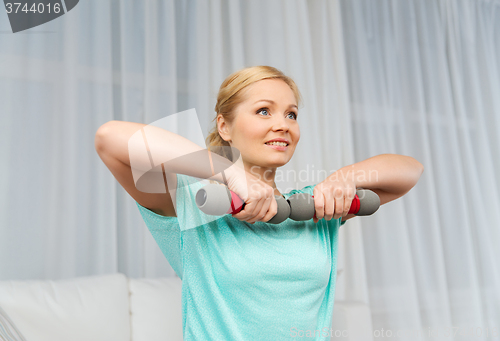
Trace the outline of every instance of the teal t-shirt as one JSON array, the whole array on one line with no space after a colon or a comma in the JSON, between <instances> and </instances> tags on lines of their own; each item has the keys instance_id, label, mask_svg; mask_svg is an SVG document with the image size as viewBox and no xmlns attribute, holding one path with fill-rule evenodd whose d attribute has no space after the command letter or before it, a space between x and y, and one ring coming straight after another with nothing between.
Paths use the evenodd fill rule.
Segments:
<instances>
[{"instance_id":1,"label":"teal t-shirt","mask_svg":"<svg viewBox=\"0 0 500 341\"><path fill-rule=\"evenodd\" d=\"M176 217L166 217L157 214L137 203L140 212L148 228L175 272L182 280L182 316L184 341L219 340L237 341L242 340L293 340L300 339L299 335L308 340L329 340L335 291L338 235L341 219L327 221L322 218L316 225L312 220L299 222L288 219L276 225L259 222L251 224L238 220L229 214L216 218L206 215L196 207L195 198L197 190L208 183L178 173L176 195ZM314 186L309 186L283 194L286 199L295 193L304 192L312 195Z\"/></svg>"}]
</instances>

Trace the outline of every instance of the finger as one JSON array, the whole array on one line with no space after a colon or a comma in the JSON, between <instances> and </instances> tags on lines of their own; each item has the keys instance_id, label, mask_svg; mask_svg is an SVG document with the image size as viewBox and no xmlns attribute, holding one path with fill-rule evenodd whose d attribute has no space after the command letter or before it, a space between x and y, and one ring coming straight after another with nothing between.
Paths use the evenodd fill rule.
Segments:
<instances>
[{"instance_id":1,"label":"finger","mask_svg":"<svg viewBox=\"0 0 500 341\"><path fill-rule=\"evenodd\" d=\"M252 217L252 214L255 209L255 208L258 203L258 198L252 197L254 196L250 195L255 193L250 193L251 188L252 190L252 186L251 184L247 182L247 187L246 185L244 189L246 192L247 196L245 201L245 205L244 209L237 213L232 216L240 220L245 221Z\"/></svg>"},{"instance_id":2,"label":"finger","mask_svg":"<svg viewBox=\"0 0 500 341\"><path fill-rule=\"evenodd\" d=\"M313 216L313 222L316 223L319 221L319 220L316 215L316 210L315 208L315 212ZM314 206L314 202L313 200L313 204ZM314 198L313 199L314 201Z\"/></svg>"},{"instance_id":3,"label":"finger","mask_svg":"<svg viewBox=\"0 0 500 341\"><path fill-rule=\"evenodd\" d=\"M258 194L257 201L258 202L253 212L251 218L247 221L252 223L256 221L261 221L265 217L274 198L274 190L269 185L265 188L259 188L256 194Z\"/></svg>"},{"instance_id":4,"label":"finger","mask_svg":"<svg viewBox=\"0 0 500 341\"><path fill-rule=\"evenodd\" d=\"M266 216L269 216L268 211L269 213L269 209L272 203L273 198L271 197L267 197L269 198L266 198L262 207L260 211L254 218L255 221L265 221ZM270 219L269 217L268 221Z\"/></svg>"},{"instance_id":5,"label":"finger","mask_svg":"<svg viewBox=\"0 0 500 341\"><path fill-rule=\"evenodd\" d=\"M315 186L314 192L313 190L314 196L315 214L318 221L324 217L324 196L322 192L318 189L317 190Z\"/></svg>"},{"instance_id":6,"label":"finger","mask_svg":"<svg viewBox=\"0 0 500 341\"><path fill-rule=\"evenodd\" d=\"M333 218L333 219L337 219L341 217L344 211L345 201L344 197L340 197L335 199L335 206L334 210L335 212Z\"/></svg>"},{"instance_id":7,"label":"finger","mask_svg":"<svg viewBox=\"0 0 500 341\"><path fill-rule=\"evenodd\" d=\"M349 190L344 202L344 210L342 214L342 216L347 216L349 213L350 208L352 204L353 198L354 200L355 190L354 192L350 190Z\"/></svg>"},{"instance_id":8,"label":"finger","mask_svg":"<svg viewBox=\"0 0 500 341\"><path fill-rule=\"evenodd\" d=\"M277 205L276 200L274 195L274 191L272 191L267 197L265 202L262 208L261 213L262 217L258 219L258 221L262 221L264 222L271 219L277 212Z\"/></svg>"},{"instance_id":9,"label":"finger","mask_svg":"<svg viewBox=\"0 0 500 341\"><path fill-rule=\"evenodd\" d=\"M356 193L355 188L351 187L347 187L345 193L346 191L346 194L344 198L344 206L343 211L341 215L343 217L349 214L349 211Z\"/></svg>"},{"instance_id":10,"label":"finger","mask_svg":"<svg viewBox=\"0 0 500 341\"><path fill-rule=\"evenodd\" d=\"M250 223L253 223L258 220L265 215L265 212L262 213L264 206L265 208L266 203L266 199L259 199L254 209L251 213L249 217L246 221Z\"/></svg>"},{"instance_id":11,"label":"finger","mask_svg":"<svg viewBox=\"0 0 500 341\"><path fill-rule=\"evenodd\" d=\"M232 213L232 218L233 217L239 220L244 221L248 216L248 212L247 212L249 208L250 203L245 203L245 205L244 209L237 213L233 214Z\"/></svg>"},{"instance_id":12,"label":"finger","mask_svg":"<svg viewBox=\"0 0 500 341\"><path fill-rule=\"evenodd\" d=\"M265 216L262 220L262 221L266 222L273 218L277 213L277 203L276 198L273 197L272 199L266 215Z\"/></svg>"},{"instance_id":13,"label":"finger","mask_svg":"<svg viewBox=\"0 0 500 341\"><path fill-rule=\"evenodd\" d=\"M252 213L255 209L256 204L257 204L254 200L250 199L249 201L245 203L244 209L239 212L235 214L232 214L233 217L238 219L242 221L246 221L253 216Z\"/></svg>"},{"instance_id":14,"label":"finger","mask_svg":"<svg viewBox=\"0 0 500 341\"><path fill-rule=\"evenodd\" d=\"M324 207L325 213L324 219L328 221L331 220L335 212L334 213L335 205L335 198L330 194L332 193L327 193L325 196L325 203Z\"/></svg>"},{"instance_id":15,"label":"finger","mask_svg":"<svg viewBox=\"0 0 500 341\"><path fill-rule=\"evenodd\" d=\"M336 188L333 193L335 204L334 204L332 217L333 219L337 219L341 216L344 209L344 197L347 193L341 188Z\"/></svg>"},{"instance_id":16,"label":"finger","mask_svg":"<svg viewBox=\"0 0 500 341\"><path fill-rule=\"evenodd\" d=\"M331 220L335 212L335 192L330 189L325 192L325 198L324 209L325 213L324 215L324 219L328 221Z\"/></svg>"}]
</instances>

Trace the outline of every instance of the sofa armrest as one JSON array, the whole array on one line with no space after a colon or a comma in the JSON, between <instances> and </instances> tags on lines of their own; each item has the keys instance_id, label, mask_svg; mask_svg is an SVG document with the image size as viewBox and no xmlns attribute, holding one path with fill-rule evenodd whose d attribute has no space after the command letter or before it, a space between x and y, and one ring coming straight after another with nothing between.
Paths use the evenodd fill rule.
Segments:
<instances>
[{"instance_id":1,"label":"sofa armrest","mask_svg":"<svg viewBox=\"0 0 500 341\"><path fill-rule=\"evenodd\" d=\"M110 341L130 341L129 297L127 279L123 274L112 274L110 275L83 277L64 280L46 280L0 281L0 305L27 340L48 341Z\"/></svg>"},{"instance_id":2,"label":"sofa armrest","mask_svg":"<svg viewBox=\"0 0 500 341\"><path fill-rule=\"evenodd\" d=\"M153 279L129 279L130 301L131 318L132 340L137 341L160 341L168 339L170 341L183 341L182 322L182 282L180 278L173 276L169 278Z\"/></svg>"}]
</instances>

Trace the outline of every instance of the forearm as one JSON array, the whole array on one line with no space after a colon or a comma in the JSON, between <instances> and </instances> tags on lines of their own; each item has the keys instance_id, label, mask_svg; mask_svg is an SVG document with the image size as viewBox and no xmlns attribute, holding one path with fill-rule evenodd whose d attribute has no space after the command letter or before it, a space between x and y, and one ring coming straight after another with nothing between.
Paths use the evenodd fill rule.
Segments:
<instances>
[{"instance_id":1,"label":"forearm","mask_svg":"<svg viewBox=\"0 0 500 341\"><path fill-rule=\"evenodd\" d=\"M382 154L367 159L363 161L344 167L333 173L328 178L351 180L355 183L356 188L372 189L379 189L387 193L400 194L404 194L414 187L421 175L424 169L423 165L412 157L394 154Z\"/></svg>"},{"instance_id":2,"label":"forearm","mask_svg":"<svg viewBox=\"0 0 500 341\"><path fill-rule=\"evenodd\" d=\"M162 172L162 164L166 172L181 174L223 182L221 171L225 169L227 175L234 174L236 166L231 161L217 154L209 152L186 138L166 130L153 126L139 123L120 121L110 121L100 127L96 134L95 141L96 150L100 153L107 153L128 165L134 170L140 172Z\"/></svg>"}]
</instances>

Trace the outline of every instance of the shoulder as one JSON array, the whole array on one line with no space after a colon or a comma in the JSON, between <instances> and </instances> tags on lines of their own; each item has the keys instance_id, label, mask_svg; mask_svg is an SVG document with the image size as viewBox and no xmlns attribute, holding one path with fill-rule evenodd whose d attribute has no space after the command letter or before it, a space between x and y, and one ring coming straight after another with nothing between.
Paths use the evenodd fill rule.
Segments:
<instances>
[{"instance_id":1,"label":"shoulder","mask_svg":"<svg viewBox=\"0 0 500 341\"><path fill-rule=\"evenodd\" d=\"M283 192L282 195L286 199L295 194L302 193L310 194L312 197L314 188L317 185L313 184L315 185L310 185L303 187L300 189L294 189L288 192Z\"/></svg>"}]
</instances>

